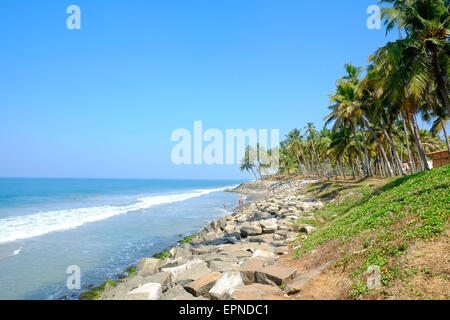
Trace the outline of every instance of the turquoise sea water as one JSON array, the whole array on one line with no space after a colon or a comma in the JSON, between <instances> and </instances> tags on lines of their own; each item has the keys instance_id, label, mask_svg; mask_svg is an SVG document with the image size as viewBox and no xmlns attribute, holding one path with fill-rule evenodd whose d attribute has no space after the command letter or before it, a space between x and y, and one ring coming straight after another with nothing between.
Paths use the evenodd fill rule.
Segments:
<instances>
[{"instance_id":1,"label":"turquoise sea water","mask_svg":"<svg viewBox=\"0 0 450 320\"><path fill-rule=\"evenodd\" d=\"M199 230L208 222L227 214L223 207L224 202L230 211L238 204L238 195L224 191L225 188L235 186L243 181L219 180L125 180L103 179L0 179L0 299L58 299L64 296L75 299L88 284L98 284L121 273L128 265L136 264L139 259L161 251L181 239L180 234L186 235ZM70 290L66 288L67 266L78 265L81 271L81 290Z\"/></svg>"}]
</instances>

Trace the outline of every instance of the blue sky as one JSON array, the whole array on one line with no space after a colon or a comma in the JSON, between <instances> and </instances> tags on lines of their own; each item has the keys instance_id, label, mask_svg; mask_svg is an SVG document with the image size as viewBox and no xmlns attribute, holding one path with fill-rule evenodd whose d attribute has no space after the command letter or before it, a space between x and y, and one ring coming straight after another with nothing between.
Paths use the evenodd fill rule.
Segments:
<instances>
[{"instance_id":1,"label":"blue sky","mask_svg":"<svg viewBox=\"0 0 450 320\"><path fill-rule=\"evenodd\" d=\"M387 41L384 30L368 30L366 8L377 0L319 0L315 1L283 0L171 0L167 1L45 0L2 0L0 4L0 176L7 177L172 178L251 178L246 174L240 173L236 166L173 165L169 156L175 143L170 141L172 131L178 128L193 130L193 120L202 120L204 128L233 129L279 129L282 137L293 127L302 128L310 121L321 127L328 110L328 94L333 90L336 79L343 76L345 62L366 66L368 55ZM81 8L81 30L66 29L66 8L73 3Z\"/></svg>"}]
</instances>

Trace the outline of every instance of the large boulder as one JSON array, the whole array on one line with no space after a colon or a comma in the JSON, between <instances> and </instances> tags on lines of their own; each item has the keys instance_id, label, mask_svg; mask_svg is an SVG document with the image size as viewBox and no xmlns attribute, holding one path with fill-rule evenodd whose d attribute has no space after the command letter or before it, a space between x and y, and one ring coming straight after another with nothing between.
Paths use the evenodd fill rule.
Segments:
<instances>
[{"instance_id":1,"label":"large boulder","mask_svg":"<svg viewBox=\"0 0 450 320\"><path fill-rule=\"evenodd\" d=\"M276 258L276 256L273 252L265 250L258 249L253 253L252 257L265 258Z\"/></svg>"},{"instance_id":2,"label":"large boulder","mask_svg":"<svg viewBox=\"0 0 450 320\"><path fill-rule=\"evenodd\" d=\"M198 296L207 295L209 291L214 285L219 278L221 277L221 273L219 272L213 272L206 274L196 280L189 283L188 285L184 286L185 290L195 296Z\"/></svg>"},{"instance_id":3,"label":"large boulder","mask_svg":"<svg viewBox=\"0 0 450 320\"><path fill-rule=\"evenodd\" d=\"M172 257L177 259L178 258L184 258L192 256L192 252L190 250L180 247L177 246L170 249L169 252Z\"/></svg>"},{"instance_id":4,"label":"large boulder","mask_svg":"<svg viewBox=\"0 0 450 320\"><path fill-rule=\"evenodd\" d=\"M251 258L249 259L241 265L240 270L240 274L242 279L245 284L251 284L256 282L256 275L257 271L264 267L267 263L265 259L263 259L255 257L256 258Z\"/></svg>"},{"instance_id":5,"label":"large boulder","mask_svg":"<svg viewBox=\"0 0 450 320\"><path fill-rule=\"evenodd\" d=\"M178 266L163 268L161 270L161 272L167 272L171 274L173 276L171 277L176 276L181 273L187 270L188 264L186 263Z\"/></svg>"},{"instance_id":6,"label":"large boulder","mask_svg":"<svg viewBox=\"0 0 450 320\"><path fill-rule=\"evenodd\" d=\"M260 223L262 230L263 233L273 233L277 231L278 227L277 220L274 218L269 219L261 220Z\"/></svg>"},{"instance_id":7,"label":"large boulder","mask_svg":"<svg viewBox=\"0 0 450 320\"><path fill-rule=\"evenodd\" d=\"M223 300L230 299L233 292L236 287L244 286L244 284L239 271L228 271L223 273L221 277L216 281L214 285L209 292L212 299Z\"/></svg>"},{"instance_id":8,"label":"large boulder","mask_svg":"<svg viewBox=\"0 0 450 320\"><path fill-rule=\"evenodd\" d=\"M245 237L252 236L256 236L262 234L262 230L261 226L257 225L249 225L241 228L240 232L242 237L247 238Z\"/></svg>"},{"instance_id":9,"label":"large boulder","mask_svg":"<svg viewBox=\"0 0 450 320\"><path fill-rule=\"evenodd\" d=\"M277 205L273 205L269 206L266 210L268 213L275 214L280 210L280 207Z\"/></svg>"},{"instance_id":10,"label":"large boulder","mask_svg":"<svg viewBox=\"0 0 450 320\"><path fill-rule=\"evenodd\" d=\"M178 274L173 277L173 282L179 283L183 283L186 281L191 281L196 280L205 275L211 272L211 270L207 267L207 263L203 261L199 260L199 262L192 263L187 266L186 270Z\"/></svg>"},{"instance_id":11,"label":"large boulder","mask_svg":"<svg viewBox=\"0 0 450 320\"><path fill-rule=\"evenodd\" d=\"M161 300L194 300L195 298L192 294L188 293L181 285L177 285L170 289L162 295Z\"/></svg>"},{"instance_id":12,"label":"large boulder","mask_svg":"<svg viewBox=\"0 0 450 320\"><path fill-rule=\"evenodd\" d=\"M141 286L135 289L128 293L127 298L127 299L132 300L159 300L161 299L162 291L161 284L157 283L148 283L146 284Z\"/></svg>"},{"instance_id":13,"label":"large boulder","mask_svg":"<svg viewBox=\"0 0 450 320\"><path fill-rule=\"evenodd\" d=\"M141 281L143 285L149 283L157 283L161 284L162 290L165 291L171 281L171 277L172 277L171 273L167 272L159 272L153 275L149 276L148 276L142 279L142 281Z\"/></svg>"},{"instance_id":14,"label":"large boulder","mask_svg":"<svg viewBox=\"0 0 450 320\"><path fill-rule=\"evenodd\" d=\"M154 258L144 258L139 261L137 273L141 276L144 277L150 275L152 275L158 272L159 268L162 263L162 260Z\"/></svg>"},{"instance_id":15,"label":"large boulder","mask_svg":"<svg viewBox=\"0 0 450 320\"><path fill-rule=\"evenodd\" d=\"M235 262L223 261L211 261L209 265L209 268L213 271L222 272L226 271L239 270L239 264Z\"/></svg>"},{"instance_id":16,"label":"large boulder","mask_svg":"<svg viewBox=\"0 0 450 320\"><path fill-rule=\"evenodd\" d=\"M307 225L303 226L300 227L300 232L306 233L309 234L313 233L316 229L315 227Z\"/></svg>"},{"instance_id":17,"label":"large boulder","mask_svg":"<svg viewBox=\"0 0 450 320\"><path fill-rule=\"evenodd\" d=\"M256 282L264 284L275 285L279 286L284 285L290 280L294 278L297 274L297 269L290 267L284 267L272 265L273 266L267 266L257 270L256 275Z\"/></svg>"},{"instance_id":18,"label":"large boulder","mask_svg":"<svg viewBox=\"0 0 450 320\"><path fill-rule=\"evenodd\" d=\"M225 227L224 225L223 231L227 234L235 232L235 230L236 226L233 224L228 223Z\"/></svg>"}]
</instances>

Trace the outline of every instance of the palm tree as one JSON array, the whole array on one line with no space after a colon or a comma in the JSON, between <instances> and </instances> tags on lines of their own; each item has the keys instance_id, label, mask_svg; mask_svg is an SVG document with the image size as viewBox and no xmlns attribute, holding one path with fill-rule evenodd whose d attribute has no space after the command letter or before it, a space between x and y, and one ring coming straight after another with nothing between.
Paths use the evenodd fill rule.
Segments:
<instances>
[{"instance_id":1,"label":"palm tree","mask_svg":"<svg viewBox=\"0 0 450 320\"><path fill-rule=\"evenodd\" d=\"M380 2L389 3L393 6L383 8L382 15L388 32L397 27L406 33L405 41L410 49L411 47L416 56L416 60L421 62L425 68L417 69L417 73L428 79L432 75L441 99L447 110L447 114L450 114L450 100L448 87L449 53L450 46L448 41L450 25L450 2L446 0L382 0Z\"/></svg>"},{"instance_id":2,"label":"palm tree","mask_svg":"<svg viewBox=\"0 0 450 320\"><path fill-rule=\"evenodd\" d=\"M310 166L308 160L305 156L303 149L303 140L302 142L303 137L298 129L293 129L288 133L287 138L287 147L288 151L292 152L296 158L299 166L299 170L301 173L302 169L302 163L301 158L303 161L303 165L306 171L309 172L310 170Z\"/></svg>"},{"instance_id":3,"label":"palm tree","mask_svg":"<svg viewBox=\"0 0 450 320\"><path fill-rule=\"evenodd\" d=\"M255 152L251 146L247 146L244 157L241 161L240 166L240 170L242 171L246 171L253 174L256 180L257 178L256 174L254 170L254 169L256 165L253 159L255 158L254 156L254 152Z\"/></svg>"}]
</instances>

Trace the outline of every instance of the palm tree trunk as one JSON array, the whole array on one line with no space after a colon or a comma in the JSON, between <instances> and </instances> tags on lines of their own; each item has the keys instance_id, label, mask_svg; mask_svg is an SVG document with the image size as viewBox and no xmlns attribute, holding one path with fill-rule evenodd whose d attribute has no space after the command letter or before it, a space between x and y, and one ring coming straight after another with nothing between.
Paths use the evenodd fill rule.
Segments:
<instances>
[{"instance_id":1,"label":"palm tree trunk","mask_svg":"<svg viewBox=\"0 0 450 320\"><path fill-rule=\"evenodd\" d=\"M348 157L349 163L351 167L352 173L352 177L354 181L355 179L354 165L353 163L351 155L350 150L348 150Z\"/></svg>"},{"instance_id":2,"label":"palm tree trunk","mask_svg":"<svg viewBox=\"0 0 450 320\"><path fill-rule=\"evenodd\" d=\"M405 117L404 113L402 113L403 125L405 137L406 144L407 148L408 156L408 160L410 167L411 172L414 173L416 172L415 167L415 165L412 158L411 150L409 142L409 136L407 130Z\"/></svg>"},{"instance_id":3,"label":"palm tree trunk","mask_svg":"<svg viewBox=\"0 0 450 320\"><path fill-rule=\"evenodd\" d=\"M384 121L380 118L380 123L382 127L383 132L391 148L393 155L394 158L397 164L399 170L402 175L405 175L405 173L402 169L402 164L400 160L399 156L395 148L395 146L386 129L384 125Z\"/></svg>"},{"instance_id":4,"label":"palm tree trunk","mask_svg":"<svg viewBox=\"0 0 450 320\"><path fill-rule=\"evenodd\" d=\"M364 123L361 117L359 120L361 129L363 146L364 150L365 160L366 168L368 176L372 176L372 174L370 166L370 160L368 154L367 146L365 136L364 127Z\"/></svg>"},{"instance_id":5,"label":"palm tree trunk","mask_svg":"<svg viewBox=\"0 0 450 320\"><path fill-rule=\"evenodd\" d=\"M315 165L317 175L320 176L321 176L321 172L319 168L319 159L318 159L314 144L313 138L311 135L311 144L313 151L313 159L316 159L312 161L317 163Z\"/></svg>"},{"instance_id":6,"label":"palm tree trunk","mask_svg":"<svg viewBox=\"0 0 450 320\"><path fill-rule=\"evenodd\" d=\"M448 150L449 155L450 153L450 145L447 132L446 127L446 121L445 121L442 119L440 119L443 130L444 135L445 137L446 143Z\"/></svg>"},{"instance_id":7,"label":"palm tree trunk","mask_svg":"<svg viewBox=\"0 0 450 320\"><path fill-rule=\"evenodd\" d=\"M309 162L305 156L303 150L303 149L300 145L300 150L302 158L303 158L305 167L307 172L310 173L311 170Z\"/></svg>"},{"instance_id":8,"label":"palm tree trunk","mask_svg":"<svg viewBox=\"0 0 450 320\"><path fill-rule=\"evenodd\" d=\"M387 165L389 171L389 175L392 176L393 176L393 171L389 161L380 140L379 139L373 130L369 125L367 122L366 123L366 125L369 131L369 132L375 140L379 148L383 158L385 161ZM364 118L364 121L366 121L366 120Z\"/></svg>"},{"instance_id":9,"label":"palm tree trunk","mask_svg":"<svg viewBox=\"0 0 450 320\"><path fill-rule=\"evenodd\" d=\"M417 124L413 116L412 118L412 124L411 124L414 131L414 133L413 137L415 137L415 141L417 145L418 149L419 155L423 163L423 167L425 171L429 171L430 169L428 163L422 144L420 140L420 134L418 129Z\"/></svg>"},{"instance_id":10,"label":"palm tree trunk","mask_svg":"<svg viewBox=\"0 0 450 320\"><path fill-rule=\"evenodd\" d=\"M353 133L355 143L357 147L358 152L361 165L363 169L365 169L360 146L358 141L355 128L353 124L351 124L351 128ZM366 174L367 177L367 172L368 171L364 170Z\"/></svg>"},{"instance_id":11,"label":"palm tree trunk","mask_svg":"<svg viewBox=\"0 0 450 320\"><path fill-rule=\"evenodd\" d=\"M344 170L342 164L341 160L341 156L339 156L338 158L337 156L338 169L339 167L340 174L343 178L345 180L346 178Z\"/></svg>"},{"instance_id":12,"label":"palm tree trunk","mask_svg":"<svg viewBox=\"0 0 450 320\"><path fill-rule=\"evenodd\" d=\"M252 166L251 170L255 178L256 181L258 179L256 174Z\"/></svg>"}]
</instances>

